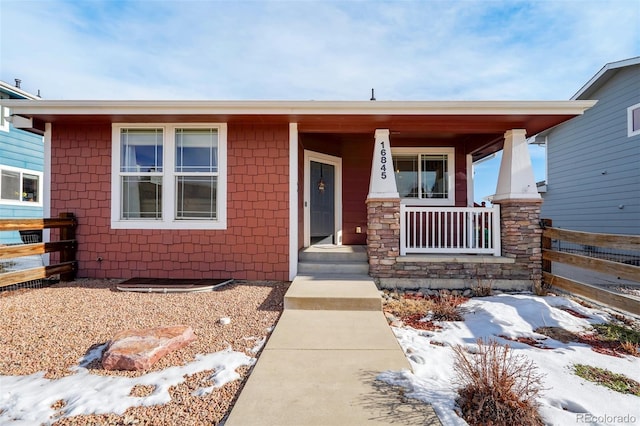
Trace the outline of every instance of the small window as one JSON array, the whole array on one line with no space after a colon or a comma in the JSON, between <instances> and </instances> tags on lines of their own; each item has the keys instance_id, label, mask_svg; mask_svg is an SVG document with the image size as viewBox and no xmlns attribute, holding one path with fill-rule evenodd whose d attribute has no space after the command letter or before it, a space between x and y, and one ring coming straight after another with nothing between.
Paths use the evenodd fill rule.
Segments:
<instances>
[{"instance_id":1,"label":"small window","mask_svg":"<svg viewBox=\"0 0 640 426\"><path fill-rule=\"evenodd\" d=\"M639 135L640 133L640 104L636 104L628 108L628 137Z\"/></svg>"},{"instance_id":2,"label":"small window","mask_svg":"<svg viewBox=\"0 0 640 426\"><path fill-rule=\"evenodd\" d=\"M30 203L41 204L41 190L42 176L40 173L4 166L0 171L0 200L5 203L16 204Z\"/></svg>"},{"instance_id":3,"label":"small window","mask_svg":"<svg viewBox=\"0 0 640 426\"><path fill-rule=\"evenodd\" d=\"M429 149L417 150L413 148L395 148L392 153L397 188L400 196L406 203L410 203L429 205L454 205L454 177L453 168L454 148Z\"/></svg>"}]
</instances>

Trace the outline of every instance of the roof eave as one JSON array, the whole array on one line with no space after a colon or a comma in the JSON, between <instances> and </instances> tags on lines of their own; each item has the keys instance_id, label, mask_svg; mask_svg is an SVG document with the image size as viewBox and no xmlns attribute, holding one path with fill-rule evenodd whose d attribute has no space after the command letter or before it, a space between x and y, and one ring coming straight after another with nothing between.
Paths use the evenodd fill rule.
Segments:
<instances>
[{"instance_id":1,"label":"roof eave","mask_svg":"<svg viewBox=\"0 0 640 426\"><path fill-rule=\"evenodd\" d=\"M233 115L237 114L250 115L415 115L547 115L581 115L586 110L594 105L596 101L584 100L556 101L199 101L97 100L36 100L2 100L2 104L11 108L13 114L31 117L42 115L78 115L209 115L218 114Z\"/></svg>"}]
</instances>

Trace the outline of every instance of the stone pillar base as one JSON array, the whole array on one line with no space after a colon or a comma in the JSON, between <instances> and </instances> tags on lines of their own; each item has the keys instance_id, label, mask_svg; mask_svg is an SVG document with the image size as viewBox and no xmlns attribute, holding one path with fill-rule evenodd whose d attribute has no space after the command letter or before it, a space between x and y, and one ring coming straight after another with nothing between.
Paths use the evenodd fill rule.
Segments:
<instances>
[{"instance_id":1,"label":"stone pillar base","mask_svg":"<svg viewBox=\"0 0 640 426\"><path fill-rule=\"evenodd\" d=\"M368 224L367 231L367 249L369 260L369 272L371 276L375 278L386 277L392 277L394 272L396 261L399 255L400 233L400 198L370 198L366 200Z\"/></svg>"},{"instance_id":2,"label":"stone pillar base","mask_svg":"<svg viewBox=\"0 0 640 426\"><path fill-rule=\"evenodd\" d=\"M502 256L515 259L514 274L530 280L533 285L542 279L542 252L541 245L542 229L540 223L540 208L542 203L542 199L507 199L494 202L501 205L501 220Z\"/></svg>"}]
</instances>

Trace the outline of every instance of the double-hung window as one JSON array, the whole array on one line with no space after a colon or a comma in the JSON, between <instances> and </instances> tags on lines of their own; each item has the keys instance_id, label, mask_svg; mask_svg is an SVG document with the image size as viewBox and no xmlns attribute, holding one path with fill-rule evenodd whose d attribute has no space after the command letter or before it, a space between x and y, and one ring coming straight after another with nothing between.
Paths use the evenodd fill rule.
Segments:
<instances>
[{"instance_id":1,"label":"double-hung window","mask_svg":"<svg viewBox=\"0 0 640 426\"><path fill-rule=\"evenodd\" d=\"M425 205L455 205L454 178L454 148L394 148L392 152L396 183L398 191L403 203Z\"/></svg>"},{"instance_id":2,"label":"double-hung window","mask_svg":"<svg viewBox=\"0 0 640 426\"><path fill-rule=\"evenodd\" d=\"M217 216L217 186L218 164L218 129L206 128L204 129L176 129L175 138L176 144L175 148L176 158L175 169L176 191L176 219L204 219L215 220Z\"/></svg>"},{"instance_id":3,"label":"double-hung window","mask_svg":"<svg viewBox=\"0 0 640 426\"><path fill-rule=\"evenodd\" d=\"M111 223L113 228L146 229L153 228L176 229L226 229L226 124L174 124L168 125L113 125L113 134L112 217Z\"/></svg>"}]
</instances>

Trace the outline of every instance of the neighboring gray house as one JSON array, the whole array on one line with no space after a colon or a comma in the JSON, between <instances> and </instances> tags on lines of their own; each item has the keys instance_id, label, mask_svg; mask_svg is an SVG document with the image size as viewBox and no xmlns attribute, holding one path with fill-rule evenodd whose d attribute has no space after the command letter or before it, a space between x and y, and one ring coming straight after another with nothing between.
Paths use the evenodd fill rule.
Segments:
<instances>
[{"instance_id":1,"label":"neighboring gray house","mask_svg":"<svg viewBox=\"0 0 640 426\"><path fill-rule=\"evenodd\" d=\"M547 143L547 179L540 192L544 200L541 209L541 217L552 219L554 227L590 232L640 235L640 57L607 64L573 96L572 100L592 99L598 101L596 105L581 115L537 135L535 143Z\"/></svg>"}]
</instances>

